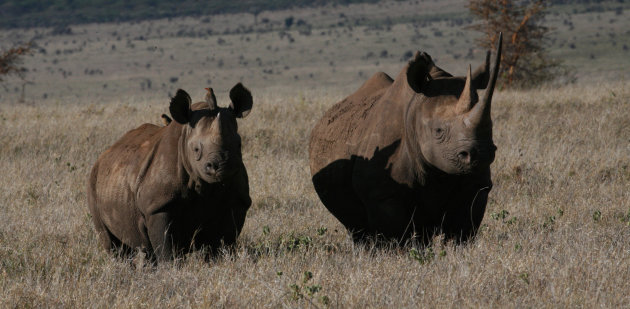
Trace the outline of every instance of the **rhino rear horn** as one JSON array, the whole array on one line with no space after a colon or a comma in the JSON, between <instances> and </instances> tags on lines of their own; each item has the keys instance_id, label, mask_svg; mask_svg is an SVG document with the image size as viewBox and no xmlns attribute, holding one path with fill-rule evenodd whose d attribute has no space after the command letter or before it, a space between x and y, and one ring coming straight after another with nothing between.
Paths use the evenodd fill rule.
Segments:
<instances>
[{"instance_id":1,"label":"rhino rear horn","mask_svg":"<svg viewBox=\"0 0 630 309\"><path fill-rule=\"evenodd\" d=\"M471 71L471 66L469 65L464 88L461 94L458 102L456 106L456 114L463 114L467 112L472 109L473 105L478 102L478 98L477 93L475 88Z\"/></svg>"},{"instance_id":2,"label":"rhino rear horn","mask_svg":"<svg viewBox=\"0 0 630 309\"><path fill-rule=\"evenodd\" d=\"M192 117L192 113L191 106L192 102L191 98L187 92L181 89L178 89L177 93L171 100L169 108L172 118L177 122L181 124L189 123Z\"/></svg>"}]
</instances>

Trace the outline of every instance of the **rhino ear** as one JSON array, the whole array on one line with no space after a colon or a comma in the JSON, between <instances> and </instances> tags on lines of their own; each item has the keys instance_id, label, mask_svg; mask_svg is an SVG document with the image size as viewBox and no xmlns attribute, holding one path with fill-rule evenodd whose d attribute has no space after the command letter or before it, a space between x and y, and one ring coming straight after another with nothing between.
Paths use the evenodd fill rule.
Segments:
<instances>
[{"instance_id":1,"label":"rhino ear","mask_svg":"<svg viewBox=\"0 0 630 309\"><path fill-rule=\"evenodd\" d=\"M172 118L177 122L181 124L185 124L190 122L192 115L191 105L192 101L188 93L182 89L178 89L177 93L171 100L169 108Z\"/></svg>"},{"instance_id":2,"label":"rhino ear","mask_svg":"<svg viewBox=\"0 0 630 309\"><path fill-rule=\"evenodd\" d=\"M238 83L231 89L229 94L231 101L230 108L234 113L237 118L244 118L248 115L252 108L253 104L253 100L250 91L246 88L240 83Z\"/></svg>"},{"instance_id":3,"label":"rhino ear","mask_svg":"<svg viewBox=\"0 0 630 309\"><path fill-rule=\"evenodd\" d=\"M430 71L433 66L433 62L430 56L423 52L416 52L413 60L409 62L407 70L407 80L408 84L415 92L419 93L423 88L427 82L430 77L429 74Z\"/></svg>"}]
</instances>

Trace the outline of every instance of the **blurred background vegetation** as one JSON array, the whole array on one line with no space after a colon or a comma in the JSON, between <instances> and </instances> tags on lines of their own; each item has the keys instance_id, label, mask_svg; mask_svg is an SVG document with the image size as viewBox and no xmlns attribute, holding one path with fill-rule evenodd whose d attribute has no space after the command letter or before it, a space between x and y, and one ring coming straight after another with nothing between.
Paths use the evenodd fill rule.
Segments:
<instances>
[{"instance_id":1,"label":"blurred background vegetation","mask_svg":"<svg viewBox=\"0 0 630 309\"><path fill-rule=\"evenodd\" d=\"M174 1L156 0L140 0L136 1L122 0L107 1L103 0L9 0L0 2L0 28L65 26L73 24L130 21L187 16L196 16L235 13L250 13L256 16L261 12L304 7L316 7L328 5L347 5L357 3L375 3L379 0L245 0L233 1L213 0L209 1L189 0ZM560 4L583 5L579 12L605 10L611 1L593 0L550 0L545 2L549 5ZM617 0L619 4L625 0Z\"/></svg>"},{"instance_id":2,"label":"blurred background vegetation","mask_svg":"<svg viewBox=\"0 0 630 309\"><path fill-rule=\"evenodd\" d=\"M104 0L57 0L53 1L37 0L9 0L0 2L0 27L5 28L43 26L56 26L72 24L99 22L114 22L131 21L186 16L195 16L232 13L250 13L255 15L263 11L269 11L299 7L312 7L330 4L337 5L346 5L354 3L374 3L378 0L253 0L231 1L216 0L212 1L187 0L179 1L149 0L141 0L137 1L121 0L108 1Z\"/></svg>"}]
</instances>

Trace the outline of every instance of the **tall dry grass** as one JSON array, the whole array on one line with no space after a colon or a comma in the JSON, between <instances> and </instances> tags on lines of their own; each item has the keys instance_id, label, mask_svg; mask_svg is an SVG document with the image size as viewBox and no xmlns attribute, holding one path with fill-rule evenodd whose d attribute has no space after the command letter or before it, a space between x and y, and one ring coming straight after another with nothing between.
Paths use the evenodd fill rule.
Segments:
<instances>
[{"instance_id":1,"label":"tall dry grass","mask_svg":"<svg viewBox=\"0 0 630 309\"><path fill-rule=\"evenodd\" d=\"M311 186L306 146L311 127L327 108L348 92L329 88L314 92L258 92L253 88L255 103L252 113L238 124L244 140L244 160L249 172L253 203L236 249L206 264L196 253L183 260L152 267L134 267L131 262L117 259L99 248L84 198L87 175L97 155L127 131L145 122L159 123L159 115L167 110L167 99L162 102L115 97L109 102L83 101L25 105L5 104L0 106L0 307L457 307L630 307L630 160L630 82L620 82L603 85L578 85L555 89L498 92L494 104L495 142L499 147L493 169L494 185L480 234L474 243L458 246L437 241L431 249L378 249L354 246L340 224L323 207ZM228 97L221 95L218 101L225 106Z\"/></svg>"}]
</instances>

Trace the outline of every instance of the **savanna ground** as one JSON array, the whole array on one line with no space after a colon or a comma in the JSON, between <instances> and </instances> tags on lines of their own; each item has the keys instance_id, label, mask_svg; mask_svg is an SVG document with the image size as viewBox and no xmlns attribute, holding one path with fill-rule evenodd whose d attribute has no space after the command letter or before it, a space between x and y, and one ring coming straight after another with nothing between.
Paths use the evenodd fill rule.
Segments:
<instances>
[{"instance_id":1,"label":"savanna ground","mask_svg":"<svg viewBox=\"0 0 630 309\"><path fill-rule=\"evenodd\" d=\"M0 30L2 43L36 36L41 49L24 63L30 70L22 104L20 81L10 80L0 94L0 307L508 307L630 307L630 60L627 9L587 12L581 7L556 7L548 19L557 26L551 51L575 67L577 83L526 90L504 90L496 92L493 113L497 159L492 166L494 183L482 229L474 242L460 246L437 240L431 248L376 249L354 245L336 219L326 211L313 190L308 167L307 143L311 127L323 112L379 69L396 76L407 50L426 50L447 70L462 75L468 63L478 64L485 53L472 47L475 34L465 30L465 9L460 1L437 2L387 2L383 4L261 13L256 26L250 14L211 17L207 22L192 18L144 22L72 27L72 34L51 35L50 29ZM198 101L209 84L217 90L220 106L228 103L227 90L240 80L254 92L254 110L239 125L253 202L237 247L208 263L197 254L152 268L117 259L99 248L85 200L87 174L99 154L127 131L145 122L159 123L159 114L167 112L168 95L181 86ZM313 27L309 36L290 29L280 36L286 16L304 19ZM448 21L432 21L430 11L442 9ZM343 17L359 25L337 24ZM462 26L451 22L464 15ZM196 34L178 33L182 29Z\"/></svg>"}]
</instances>

